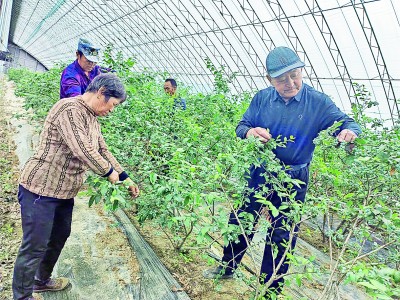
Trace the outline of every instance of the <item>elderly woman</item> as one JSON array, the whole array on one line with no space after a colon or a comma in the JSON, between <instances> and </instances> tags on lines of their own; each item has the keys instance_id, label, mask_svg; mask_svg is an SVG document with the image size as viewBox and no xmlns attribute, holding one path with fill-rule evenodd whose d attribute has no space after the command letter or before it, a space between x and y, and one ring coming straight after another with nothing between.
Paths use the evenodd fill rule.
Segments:
<instances>
[{"instance_id":1,"label":"elderly woman","mask_svg":"<svg viewBox=\"0 0 400 300\"><path fill-rule=\"evenodd\" d=\"M62 290L70 284L66 278L50 279L55 264L70 234L74 199L83 183L85 174L88 169L114 183L118 181L128 181L130 195L135 198L139 195L139 190L108 149L101 133L97 116L107 116L119 104L125 101L126 97L125 89L119 79L114 74L101 74L94 79L83 95L65 99L56 103L49 112L47 116L36 153L27 161L21 174L18 197L21 207L23 234L22 242L14 267L13 287L14 299L42 299L38 292Z\"/></svg>"}]
</instances>

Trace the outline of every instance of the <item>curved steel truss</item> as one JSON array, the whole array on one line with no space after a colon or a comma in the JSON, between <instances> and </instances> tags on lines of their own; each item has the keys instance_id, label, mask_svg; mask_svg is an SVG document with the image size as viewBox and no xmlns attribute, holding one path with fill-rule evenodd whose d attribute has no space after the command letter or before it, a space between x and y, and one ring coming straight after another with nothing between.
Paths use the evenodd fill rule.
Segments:
<instances>
[{"instance_id":1,"label":"curved steel truss","mask_svg":"<svg viewBox=\"0 0 400 300\"><path fill-rule=\"evenodd\" d=\"M73 61L77 40L83 36L103 46L111 43L116 51L120 51L126 56L135 57L137 70L148 69L163 72L196 91L210 91L213 87L213 77L204 60L209 59L218 68L222 67L228 75L235 74L230 85L232 93L261 89L269 85L265 78L265 57L274 46L286 45L294 49L305 62L306 81L317 89L326 93L345 111L349 111L352 103L360 101L354 82L365 85L372 98L379 103L379 109L370 112L390 121L394 124L399 121L399 102L396 95L400 86L400 71L396 50L400 42L400 23L396 12L400 10L400 2L393 0L336 0L332 1L312 0L294 1L270 0L64 0L14 0L11 20L10 41L33 56L47 67L53 66L57 61Z\"/></svg>"}]
</instances>

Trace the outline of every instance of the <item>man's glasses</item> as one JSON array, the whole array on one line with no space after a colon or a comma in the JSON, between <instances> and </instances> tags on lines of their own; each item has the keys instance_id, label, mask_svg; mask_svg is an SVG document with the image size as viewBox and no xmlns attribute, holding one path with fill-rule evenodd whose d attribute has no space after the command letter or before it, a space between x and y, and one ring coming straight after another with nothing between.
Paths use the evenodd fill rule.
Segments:
<instances>
[{"instance_id":1,"label":"man's glasses","mask_svg":"<svg viewBox=\"0 0 400 300\"><path fill-rule=\"evenodd\" d=\"M280 76L281 77L272 78L275 82L279 84L283 84L287 82L288 78L288 76L291 80L295 80L300 78L301 76L301 69L299 69L294 71L293 71L286 75Z\"/></svg>"}]
</instances>

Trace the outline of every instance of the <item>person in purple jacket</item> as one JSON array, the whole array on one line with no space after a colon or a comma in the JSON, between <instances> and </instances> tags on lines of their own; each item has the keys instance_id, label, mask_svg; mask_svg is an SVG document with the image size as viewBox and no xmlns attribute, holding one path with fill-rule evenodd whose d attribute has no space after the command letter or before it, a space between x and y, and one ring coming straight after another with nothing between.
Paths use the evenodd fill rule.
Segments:
<instances>
[{"instance_id":1,"label":"person in purple jacket","mask_svg":"<svg viewBox=\"0 0 400 300\"><path fill-rule=\"evenodd\" d=\"M96 64L99 62L99 54L100 48L94 45L86 39L80 37L76 54L77 59L63 70L60 82L60 99L67 98L84 94L89 84L95 77L101 73L101 67Z\"/></svg>"},{"instance_id":2,"label":"person in purple jacket","mask_svg":"<svg viewBox=\"0 0 400 300\"><path fill-rule=\"evenodd\" d=\"M315 147L313 141L321 131L327 129L336 122L342 122L339 128L334 134L339 143L345 142L352 143L361 132L360 126L351 118L341 111L327 95L320 92L303 82L302 70L305 65L291 48L284 47L277 47L268 54L266 60L267 78L271 86L258 92L254 97L236 128L236 135L243 139L254 137L258 138L262 143L267 143L271 138L286 137L294 136L295 140L284 147L278 147L273 151L290 177L301 181L305 184L293 187L296 192L295 200L301 202L305 201L309 176L309 168ZM285 197L273 190L273 186L267 183L270 193L267 198L275 207L288 206L276 215L269 214L270 227L265 238L265 247L260 270L260 281L268 284L268 290L263 299L277 299L272 293L278 294L282 291L284 278L289 266L285 244L291 252L295 247L299 224L294 224L288 216L290 209L291 202ZM212 279L216 278L225 279L232 278L247 249L247 242L252 240L254 232L239 235L237 241L232 241L225 245L221 266L203 271L204 277ZM249 170L248 187L251 192L248 196L248 201L236 212L232 212L229 219L229 225L239 225L243 218L241 214L245 213L253 215L255 225L262 213L264 205L258 201L256 191L267 182L263 175L266 171L265 164L260 166L252 165ZM295 228L292 234L285 225Z\"/></svg>"}]
</instances>

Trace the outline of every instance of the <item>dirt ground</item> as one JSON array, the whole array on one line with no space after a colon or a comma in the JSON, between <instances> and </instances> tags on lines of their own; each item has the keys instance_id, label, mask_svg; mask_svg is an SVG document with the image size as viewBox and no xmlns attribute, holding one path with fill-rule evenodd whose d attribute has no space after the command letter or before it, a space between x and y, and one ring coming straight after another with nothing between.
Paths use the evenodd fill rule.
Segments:
<instances>
[{"instance_id":1,"label":"dirt ground","mask_svg":"<svg viewBox=\"0 0 400 300\"><path fill-rule=\"evenodd\" d=\"M16 196L17 186L17 182L19 175L18 160L14 152L15 145L12 139L13 130L9 121L9 115L5 114L4 107L9 105L3 101L5 92L4 82L0 77L0 300L11 299L11 284L13 268L13 264L18 250L22 234L19 207Z\"/></svg>"},{"instance_id":2,"label":"dirt ground","mask_svg":"<svg viewBox=\"0 0 400 300\"><path fill-rule=\"evenodd\" d=\"M251 290L240 280L234 279L215 281L203 278L202 273L205 269L214 267L217 265L214 259L205 254L197 254L202 251L190 251L179 254L172 248L170 242L160 229L150 222L140 226L134 214L127 212L130 219L138 229L140 233L150 245L163 263L176 279L182 286L191 299L196 300L237 300L250 299Z\"/></svg>"}]
</instances>

